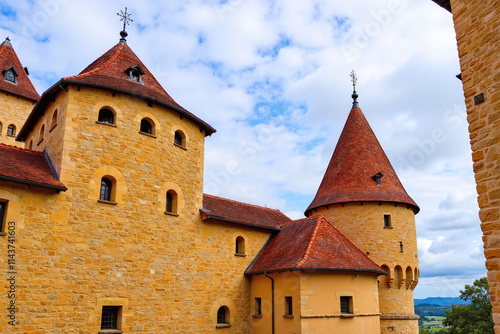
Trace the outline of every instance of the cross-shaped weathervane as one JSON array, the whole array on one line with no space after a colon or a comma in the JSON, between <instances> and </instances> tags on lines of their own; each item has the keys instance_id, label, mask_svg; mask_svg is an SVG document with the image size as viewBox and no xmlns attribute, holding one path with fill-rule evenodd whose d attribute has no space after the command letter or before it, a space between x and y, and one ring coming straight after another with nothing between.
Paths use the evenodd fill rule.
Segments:
<instances>
[{"instance_id":1,"label":"cross-shaped weathervane","mask_svg":"<svg viewBox=\"0 0 500 334\"><path fill-rule=\"evenodd\" d=\"M130 18L131 14L129 13L127 13L127 7L125 7L125 11L124 13L121 9L119 14L118 12L117 15L120 16L120 21L123 21L124 23L123 27L123 31L125 31L126 25L131 24L129 23L134 21Z\"/></svg>"}]
</instances>

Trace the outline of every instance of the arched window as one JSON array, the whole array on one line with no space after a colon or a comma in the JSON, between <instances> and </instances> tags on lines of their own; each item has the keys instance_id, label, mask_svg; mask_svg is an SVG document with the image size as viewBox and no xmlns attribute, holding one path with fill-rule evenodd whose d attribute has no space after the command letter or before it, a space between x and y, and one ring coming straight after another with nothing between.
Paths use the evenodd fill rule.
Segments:
<instances>
[{"instance_id":1,"label":"arched window","mask_svg":"<svg viewBox=\"0 0 500 334\"><path fill-rule=\"evenodd\" d=\"M11 124L10 124L7 129L7 135L10 136L15 136L16 132L16 128L15 125Z\"/></svg>"},{"instance_id":2,"label":"arched window","mask_svg":"<svg viewBox=\"0 0 500 334\"><path fill-rule=\"evenodd\" d=\"M410 289L412 286L414 279L413 275L413 271L411 267L409 265L406 269L406 289Z\"/></svg>"},{"instance_id":3,"label":"arched window","mask_svg":"<svg viewBox=\"0 0 500 334\"><path fill-rule=\"evenodd\" d=\"M244 255L245 253L245 240L242 236L238 236L236 239L235 246L235 254L240 255Z\"/></svg>"},{"instance_id":4,"label":"arched window","mask_svg":"<svg viewBox=\"0 0 500 334\"><path fill-rule=\"evenodd\" d=\"M166 194L166 212L169 213L177 213L177 193L173 190L169 190Z\"/></svg>"},{"instance_id":5,"label":"arched window","mask_svg":"<svg viewBox=\"0 0 500 334\"><path fill-rule=\"evenodd\" d=\"M185 135L180 131L176 131L174 137L174 143L179 146L184 147L185 147Z\"/></svg>"},{"instance_id":6,"label":"arched window","mask_svg":"<svg viewBox=\"0 0 500 334\"><path fill-rule=\"evenodd\" d=\"M115 120L115 116L113 112L109 109L105 108L99 109L98 122L109 124L114 124Z\"/></svg>"},{"instance_id":7,"label":"arched window","mask_svg":"<svg viewBox=\"0 0 500 334\"><path fill-rule=\"evenodd\" d=\"M39 134L38 143L42 142L44 138L44 128L45 130L44 123L41 127Z\"/></svg>"},{"instance_id":8,"label":"arched window","mask_svg":"<svg viewBox=\"0 0 500 334\"><path fill-rule=\"evenodd\" d=\"M394 283L395 283L397 288L402 288L404 282L403 273L403 269L399 265L395 267L394 272Z\"/></svg>"},{"instance_id":9,"label":"arched window","mask_svg":"<svg viewBox=\"0 0 500 334\"><path fill-rule=\"evenodd\" d=\"M152 123L153 122L148 119L145 118L141 120L140 131L140 132L153 135L154 134L153 131L154 128Z\"/></svg>"},{"instance_id":10,"label":"arched window","mask_svg":"<svg viewBox=\"0 0 500 334\"><path fill-rule=\"evenodd\" d=\"M112 181L104 177L101 180L100 195L99 199L105 201L111 201L112 199Z\"/></svg>"},{"instance_id":11,"label":"arched window","mask_svg":"<svg viewBox=\"0 0 500 334\"><path fill-rule=\"evenodd\" d=\"M390 270L388 266L386 265L382 265L381 268L388 274L386 275L380 275L379 278L379 285L386 288L390 287Z\"/></svg>"},{"instance_id":12,"label":"arched window","mask_svg":"<svg viewBox=\"0 0 500 334\"><path fill-rule=\"evenodd\" d=\"M218 325L223 324L229 324L229 310L227 306L222 306L218 309L217 316L217 323Z\"/></svg>"},{"instance_id":13,"label":"arched window","mask_svg":"<svg viewBox=\"0 0 500 334\"><path fill-rule=\"evenodd\" d=\"M50 129L53 129L57 124L58 110L56 109L53 114L52 117L51 122Z\"/></svg>"}]
</instances>

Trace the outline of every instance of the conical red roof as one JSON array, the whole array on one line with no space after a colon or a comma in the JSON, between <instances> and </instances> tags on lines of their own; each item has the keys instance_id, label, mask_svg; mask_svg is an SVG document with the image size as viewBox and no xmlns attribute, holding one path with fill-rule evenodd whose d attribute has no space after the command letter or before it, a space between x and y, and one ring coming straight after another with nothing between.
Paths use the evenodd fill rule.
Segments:
<instances>
[{"instance_id":1,"label":"conical red roof","mask_svg":"<svg viewBox=\"0 0 500 334\"><path fill-rule=\"evenodd\" d=\"M419 207L407 193L400 181L390 162L360 108L353 108L349 115L316 196L305 212L307 217L311 210L328 205L352 202L391 202L405 204L413 207L415 212L419 212ZM380 179L380 185L377 184L375 175L380 174L384 175Z\"/></svg>"},{"instance_id":2,"label":"conical red roof","mask_svg":"<svg viewBox=\"0 0 500 334\"><path fill-rule=\"evenodd\" d=\"M17 75L15 84L2 79L0 79L0 90L13 94L24 97L30 100L37 101L40 97L29 78L22 65L8 38L0 44L0 70L3 76L3 72L13 67Z\"/></svg>"},{"instance_id":3,"label":"conical red roof","mask_svg":"<svg viewBox=\"0 0 500 334\"><path fill-rule=\"evenodd\" d=\"M280 224L281 231L271 238L244 274L251 275L272 272L294 270L314 270L370 272L380 274L385 274L382 269L321 215Z\"/></svg>"}]
</instances>

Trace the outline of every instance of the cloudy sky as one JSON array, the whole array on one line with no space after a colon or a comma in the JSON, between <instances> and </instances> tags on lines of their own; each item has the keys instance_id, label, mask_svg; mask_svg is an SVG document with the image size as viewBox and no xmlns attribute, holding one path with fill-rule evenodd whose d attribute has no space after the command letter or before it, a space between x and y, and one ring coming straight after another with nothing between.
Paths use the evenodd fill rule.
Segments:
<instances>
[{"instance_id":1,"label":"cloudy sky","mask_svg":"<svg viewBox=\"0 0 500 334\"><path fill-rule=\"evenodd\" d=\"M1 0L0 5L0 38L10 36L14 47L40 94L62 77L76 74L118 42L122 25L116 13L127 7L134 21L128 28L128 43L177 102L219 130L206 140L205 169L205 192L233 199L278 209L293 218L301 218L316 192L350 109L352 87L349 74L354 69L359 79L357 87L361 107L410 196L419 204L421 211L416 217L421 275L414 298L457 296L465 284L486 275L461 82L454 76L460 72L451 15L430 0L313 0L309 1L271 0L110 1L43 0Z\"/></svg>"}]
</instances>

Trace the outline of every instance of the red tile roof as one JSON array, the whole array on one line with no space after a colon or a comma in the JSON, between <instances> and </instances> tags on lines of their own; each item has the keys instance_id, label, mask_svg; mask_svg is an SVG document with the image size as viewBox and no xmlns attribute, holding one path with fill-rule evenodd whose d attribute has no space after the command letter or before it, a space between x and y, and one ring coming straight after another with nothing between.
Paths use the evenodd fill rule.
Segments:
<instances>
[{"instance_id":1,"label":"red tile roof","mask_svg":"<svg viewBox=\"0 0 500 334\"><path fill-rule=\"evenodd\" d=\"M385 153L362 112L360 108L352 108L319 188L314 199L307 209L304 215L308 216L311 210L324 206L335 204L353 202L391 202L409 205L414 209L415 213L419 212L419 207L407 193L400 181ZM379 186L376 182L374 177L378 173L382 173Z\"/></svg>"},{"instance_id":2,"label":"red tile roof","mask_svg":"<svg viewBox=\"0 0 500 334\"><path fill-rule=\"evenodd\" d=\"M203 220L208 221L214 220L268 229L275 230L279 230L278 224L292 220L285 215L281 211L235 201L211 195L204 194L203 201L203 207L200 211L202 215Z\"/></svg>"},{"instance_id":3,"label":"red tile roof","mask_svg":"<svg viewBox=\"0 0 500 334\"><path fill-rule=\"evenodd\" d=\"M19 183L33 185L45 188L53 189L59 191L65 191L68 189L60 182L55 174L52 170L50 162L46 157L44 152L37 152L3 144L0 144L0 180L4 180Z\"/></svg>"},{"instance_id":4,"label":"red tile roof","mask_svg":"<svg viewBox=\"0 0 500 334\"><path fill-rule=\"evenodd\" d=\"M7 39L0 44L0 73L9 68L13 67L18 75L16 80L18 84L11 83L0 77L0 90L23 97L36 102L40 97L29 78L20 61L9 40Z\"/></svg>"},{"instance_id":5,"label":"red tile roof","mask_svg":"<svg viewBox=\"0 0 500 334\"><path fill-rule=\"evenodd\" d=\"M179 105L163 88L148 69L125 42L120 42L113 47L93 62L77 75L63 78L44 93L40 101L36 106L18 135L18 140L24 140L29 132L29 129L33 127L37 120L43 113L45 107L63 86L67 86L69 84L94 87L122 93L141 98L156 104L162 105L176 111L183 117L189 118L196 123L204 130L206 135L210 135L216 131L213 127ZM141 77L142 83L130 80L125 72L134 65L139 65L140 69L144 72Z\"/></svg>"},{"instance_id":6,"label":"red tile roof","mask_svg":"<svg viewBox=\"0 0 500 334\"><path fill-rule=\"evenodd\" d=\"M294 270L318 270L341 271L371 272L384 275L384 271L321 215L315 216L282 224L280 224L281 231L276 234L261 251L254 261L244 273L248 275L259 274L266 272L272 272Z\"/></svg>"}]
</instances>

